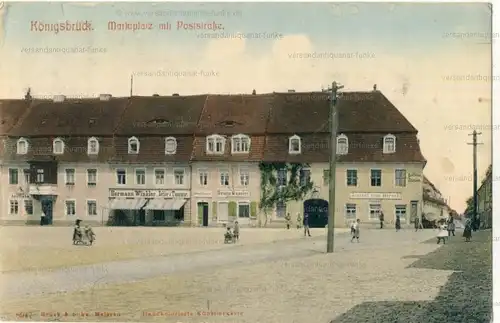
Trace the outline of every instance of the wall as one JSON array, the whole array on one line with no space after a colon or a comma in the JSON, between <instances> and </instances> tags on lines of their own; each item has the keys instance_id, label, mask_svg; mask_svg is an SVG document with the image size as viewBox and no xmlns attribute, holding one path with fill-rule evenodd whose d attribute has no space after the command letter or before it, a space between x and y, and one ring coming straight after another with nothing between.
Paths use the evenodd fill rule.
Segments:
<instances>
[{"instance_id":1,"label":"wall","mask_svg":"<svg viewBox=\"0 0 500 323\"><path fill-rule=\"evenodd\" d=\"M417 215L420 214L422 206L422 180L415 182L408 182L408 174L412 173L421 175L423 171L423 164L419 163L398 164L354 163L338 163L336 173L336 191L335 222L335 227L347 227L352 220L345 217L345 205L348 203L356 204L357 210L357 216L363 225L370 224L376 225L380 220L369 218L369 205L371 200L365 199L350 199L350 193L376 193L380 192L389 193L401 193L401 200L382 200L379 202L384 213L386 223L391 224L395 219L395 205L403 204L407 204L407 218L409 221L410 213L410 201L418 201L418 205ZM328 163L316 163L311 165L311 178L320 198L328 200L329 192L328 182L324 182L323 177L323 171L328 169ZM291 214L293 226L295 226L297 217L297 212L303 213L303 201L292 201L287 203L287 212ZM382 187L372 187L370 184L370 169L382 169ZM395 187L395 169L406 169L407 175L406 187ZM358 187L349 187L346 183L346 173L347 169L357 169L358 173ZM273 222L282 222L282 219L277 219L275 210L271 218ZM404 219L401 219L403 225L410 223Z\"/></svg>"},{"instance_id":2,"label":"wall","mask_svg":"<svg viewBox=\"0 0 500 323\"><path fill-rule=\"evenodd\" d=\"M251 214L251 219L238 219L241 226L257 226L259 219L258 205L260 198L260 172L258 167L258 163L232 162L225 163L213 162L194 162L192 165L192 199L191 203L193 224L202 225L198 209L198 203L204 202L208 203L209 215L209 226L221 225L233 222L237 218L238 208L238 203L249 203L252 212L252 204L258 212ZM229 216L227 220L221 218L221 211L225 204L220 203L227 203L232 205L227 208L235 208L236 217ZM224 187L220 185L220 176L219 169L229 170L230 178L228 187ZM240 183L240 169L248 170L250 176L248 186L242 186ZM218 195L219 190L229 191L233 190L236 192L245 193L244 196L232 196L224 197ZM208 170L208 179L207 186L200 185L199 170Z\"/></svg>"}]
</instances>

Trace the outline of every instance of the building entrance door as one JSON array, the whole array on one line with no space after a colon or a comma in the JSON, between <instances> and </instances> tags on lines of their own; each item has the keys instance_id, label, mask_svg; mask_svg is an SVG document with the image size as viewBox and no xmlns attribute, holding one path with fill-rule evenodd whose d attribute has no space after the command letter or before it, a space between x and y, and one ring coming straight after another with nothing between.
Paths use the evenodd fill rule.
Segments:
<instances>
[{"instance_id":1,"label":"building entrance door","mask_svg":"<svg viewBox=\"0 0 500 323\"><path fill-rule=\"evenodd\" d=\"M41 200L41 205L42 211L44 215L44 225L52 225L53 221L53 201L54 200L45 198Z\"/></svg>"}]
</instances>

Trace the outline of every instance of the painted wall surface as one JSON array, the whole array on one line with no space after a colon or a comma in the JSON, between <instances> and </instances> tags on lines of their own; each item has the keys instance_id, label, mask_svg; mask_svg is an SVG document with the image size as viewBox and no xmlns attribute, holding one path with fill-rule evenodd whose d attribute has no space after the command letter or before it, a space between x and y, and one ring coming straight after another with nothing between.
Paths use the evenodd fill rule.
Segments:
<instances>
[{"instance_id":1,"label":"painted wall surface","mask_svg":"<svg viewBox=\"0 0 500 323\"><path fill-rule=\"evenodd\" d=\"M191 206L192 210L198 210L198 203L208 203L209 219L208 226L220 225L230 223L237 219L241 226L258 226L259 214L258 206L260 198L260 174L258 163L243 163L194 162L192 165L192 197ZM249 218L240 217L238 204L249 204L251 214ZM198 225L202 225L200 211L196 211L192 213L192 223ZM221 185L221 172L229 172L229 186L225 186ZM240 178L241 173L247 173L249 178L248 185L242 185ZM207 185L202 185L200 178L200 173L206 172L208 176L207 181ZM225 210L228 210L228 215Z\"/></svg>"},{"instance_id":2,"label":"painted wall surface","mask_svg":"<svg viewBox=\"0 0 500 323\"><path fill-rule=\"evenodd\" d=\"M391 224L395 222L395 205L406 205L406 219L401 219L402 224L409 224L410 215L411 201L418 201L417 215L421 212L422 206L422 182L423 164L419 163L398 164L352 163L338 163L336 171L336 184L335 227L346 227L355 219L346 217L346 204L356 204L356 216L360 219L362 224L372 224L376 225L380 221L377 219L371 219L369 207L370 203L379 203L384 214L386 223ZM328 201L329 192L328 179L324 177L324 170L328 170L328 163L315 163L310 166L311 174L311 178L318 193L317 196ZM352 198L351 193L400 193L401 199L372 198L370 199ZM286 212L291 215L293 225L296 225L297 217L297 213L303 214L303 201L292 201L287 203L287 208ZM405 169L407 173L406 186L402 187L395 186L395 169ZM372 187L370 179L370 169L378 169L382 170L382 178L380 187ZM347 186L347 180L346 175L348 169L356 169L358 176L358 182L356 187L351 186ZM272 222L284 221L276 217L276 211L274 211L272 217ZM412 174L411 178L413 181L409 181L408 174ZM421 175L419 180L417 175Z\"/></svg>"}]
</instances>

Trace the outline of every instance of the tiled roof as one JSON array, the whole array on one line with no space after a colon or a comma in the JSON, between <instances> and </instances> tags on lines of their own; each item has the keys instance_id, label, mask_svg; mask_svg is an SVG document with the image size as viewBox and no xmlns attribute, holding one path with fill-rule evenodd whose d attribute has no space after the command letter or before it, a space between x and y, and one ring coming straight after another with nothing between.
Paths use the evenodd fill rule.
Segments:
<instances>
[{"instance_id":1,"label":"tiled roof","mask_svg":"<svg viewBox=\"0 0 500 323\"><path fill-rule=\"evenodd\" d=\"M129 137L121 136L116 136L114 139L114 148L115 150L111 162L116 163L151 163L174 162L187 162L190 160L193 149L193 136L175 136L177 143L177 147L176 154L172 155L165 155L165 136L136 136L140 143L139 154L128 154L128 141Z\"/></svg>"},{"instance_id":2,"label":"tiled roof","mask_svg":"<svg viewBox=\"0 0 500 323\"><path fill-rule=\"evenodd\" d=\"M7 143L5 159L12 161L52 161L50 160L65 162L107 162L112 156L113 151L112 146L112 137L100 137L96 136L99 142L99 153L96 155L88 155L87 148L88 137L60 137L64 142L65 149L63 154L53 154L53 139L58 138L55 136L49 136L45 137L36 137L32 138L26 137L29 147L26 155L17 155L17 138L11 138L7 139Z\"/></svg>"},{"instance_id":3,"label":"tiled roof","mask_svg":"<svg viewBox=\"0 0 500 323\"><path fill-rule=\"evenodd\" d=\"M220 155L206 155L206 137L196 137L192 156L192 161L242 161L240 162L248 161L252 161L256 162L262 160L265 146L265 136L250 136L251 142L250 148L250 152L248 154L244 153L232 154L231 151L231 143L230 136L227 137L224 154Z\"/></svg>"},{"instance_id":4,"label":"tiled roof","mask_svg":"<svg viewBox=\"0 0 500 323\"><path fill-rule=\"evenodd\" d=\"M30 101L24 100L0 100L0 135L5 135L15 126L18 121L30 106Z\"/></svg>"},{"instance_id":5,"label":"tiled roof","mask_svg":"<svg viewBox=\"0 0 500 323\"><path fill-rule=\"evenodd\" d=\"M126 98L112 98L108 101L101 101L97 99L67 100L63 102L55 102L47 100L33 100L28 112L9 133L10 136L69 136L73 135L78 136L101 136L112 135L115 127L119 121L128 101Z\"/></svg>"},{"instance_id":6,"label":"tiled roof","mask_svg":"<svg viewBox=\"0 0 500 323\"><path fill-rule=\"evenodd\" d=\"M337 162L425 162L425 159L420 150L416 134L395 134L396 138L396 152L391 154L383 154L383 138L385 134L378 133L371 134L347 134L349 147L347 155L338 155ZM329 134L321 133L307 134L300 135L302 148L301 154L289 154L289 137L292 135L268 135L266 139L266 147L263 160L266 161L306 163L304 162L328 162L330 157Z\"/></svg>"},{"instance_id":7,"label":"tiled roof","mask_svg":"<svg viewBox=\"0 0 500 323\"><path fill-rule=\"evenodd\" d=\"M134 97L130 99L130 103L125 112L115 132L117 135L133 135L137 136L144 135L178 135L194 134L202 110L207 100L207 95L197 95L195 96L143 97Z\"/></svg>"},{"instance_id":8,"label":"tiled roof","mask_svg":"<svg viewBox=\"0 0 500 323\"><path fill-rule=\"evenodd\" d=\"M267 122L273 98L270 94L268 95L210 95L204 108L199 121L197 129L197 135L204 135L219 134L223 135L244 134L248 134L261 135L265 134Z\"/></svg>"},{"instance_id":9,"label":"tiled roof","mask_svg":"<svg viewBox=\"0 0 500 323\"><path fill-rule=\"evenodd\" d=\"M385 96L379 91L370 92L344 92L338 102L339 132L380 132L384 133L413 132L418 132L411 124ZM293 132L302 133L329 132L329 95L322 92L310 92L308 93L275 93L273 105L268 126L267 133L289 133Z\"/></svg>"}]
</instances>

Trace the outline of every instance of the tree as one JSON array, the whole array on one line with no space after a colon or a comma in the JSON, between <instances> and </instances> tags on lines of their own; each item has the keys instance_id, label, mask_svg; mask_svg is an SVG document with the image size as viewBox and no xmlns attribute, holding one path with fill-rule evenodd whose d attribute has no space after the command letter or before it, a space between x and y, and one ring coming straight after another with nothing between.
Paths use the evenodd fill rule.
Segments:
<instances>
[{"instance_id":1,"label":"tree","mask_svg":"<svg viewBox=\"0 0 500 323\"><path fill-rule=\"evenodd\" d=\"M301 179L301 174L305 174L304 170L310 166L308 164L298 163L268 163L260 162L259 167L261 174L261 197L259 205L259 208L264 211L265 217L265 221L264 226L267 226L269 210L276 208L277 203L286 203L289 201L296 201L303 200L306 195L311 191L314 185L310 178L305 176ZM285 185L280 185L284 183L279 183L278 176L278 172L283 172L288 177L284 181Z\"/></svg>"},{"instance_id":2,"label":"tree","mask_svg":"<svg viewBox=\"0 0 500 323\"><path fill-rule=\"evenodd\" d=\"M472 196L467 199L466 204L467 205L465 210L464 212L464 216L468 218L470 217L471 219L474 215L474 200L473 196Z\"/></svg>"}]
</instances>

